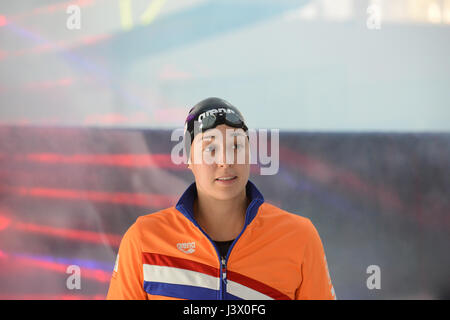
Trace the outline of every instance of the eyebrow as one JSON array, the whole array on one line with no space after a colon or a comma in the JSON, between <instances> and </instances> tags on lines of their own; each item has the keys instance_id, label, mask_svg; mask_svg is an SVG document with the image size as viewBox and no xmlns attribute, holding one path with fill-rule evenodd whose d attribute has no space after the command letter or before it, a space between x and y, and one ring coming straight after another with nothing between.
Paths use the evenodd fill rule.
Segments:
<instances>
[{"instance_id":1,"label":"eyebrow","mask_svg":"<svg viewBox=\"0 0 450 320\"><path fill-rule=\"evenodd\" d=\"M206 140L210 140L215 136L208 135L210 136L204 136L202 137L202 141Z\"/></svg>"},{"instance_id":2,"label":"eyebrow","mask_svg":"<svg viewBox=\"0 0 450 320\"><path fill-rule=\"evenodd\" d=\"M246 135L240 132L234 132L229 135L233 137L239 136L246 137ZM206 135L208 136L204 136L203 135L202 140L211 140L211 138L215 138L215 136L213 135Z\"/></svg>"}]
</instances>

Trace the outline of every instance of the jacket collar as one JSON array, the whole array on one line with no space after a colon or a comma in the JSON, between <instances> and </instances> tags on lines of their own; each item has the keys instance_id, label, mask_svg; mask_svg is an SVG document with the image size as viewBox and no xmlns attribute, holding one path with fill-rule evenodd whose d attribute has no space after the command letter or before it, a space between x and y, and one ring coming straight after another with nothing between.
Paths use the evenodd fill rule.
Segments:
<instances>
[{"instance_id":1,"label":"jacket collar","mask_svg":"<svg viewBox=\"0 0 450 320\"><path fill-rule=\"evenodd\" d=\"M197 191L196 184L194 181L185 191L180 198L175 207L175 208L191 221L197 226L198 225L194 217L193 207L194 201L197 196ZM247 208L246 212L245 223L244 228L254 219L257 213L260 206L264 201L264 197L254 184L248 179L246 186L246 192L251 201Z\"/></svg>"}]
</instances>

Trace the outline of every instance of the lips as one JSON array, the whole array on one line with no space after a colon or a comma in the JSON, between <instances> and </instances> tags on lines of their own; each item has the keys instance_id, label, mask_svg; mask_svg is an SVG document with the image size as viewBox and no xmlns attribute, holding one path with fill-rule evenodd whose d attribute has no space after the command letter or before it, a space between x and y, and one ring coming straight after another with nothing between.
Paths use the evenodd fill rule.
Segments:
<instances>
[{"instance_id":1,"label":"lips","mask_svg":"<svg viewBox=\"0 0 450 320\"><path fill-rule=\"evenodd\" d=\"M231 181L236 179L237 177L238 176L228 175L230 176L225 176L219 177L214 180L218 181Z\"/></svg>"}]
</instances>

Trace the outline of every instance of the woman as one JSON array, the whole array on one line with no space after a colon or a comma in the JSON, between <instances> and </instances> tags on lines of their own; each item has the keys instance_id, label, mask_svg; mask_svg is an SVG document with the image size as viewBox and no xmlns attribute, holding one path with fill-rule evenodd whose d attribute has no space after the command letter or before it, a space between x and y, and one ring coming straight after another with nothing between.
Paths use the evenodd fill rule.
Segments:
<instances>
[{"instance_id":1,"label":"woman","mask_svg":"<svg viewBox=\"0 0 450 320\"><path fill-rule=\"evenodd\" d=\"M189 161L188 167L196 179L185 191L175 206L138 218L125 234L120 245L107 297L109 299L309 299L336 299L329 275L323 247L317 231L309 219L285 211L264 201L264 197L249 179L250 172L248 130L243 117L239 110L226 101L218 98L208 98L195 105L190 111L185 124L185 145Z\"/></svg>"}]
</instances>

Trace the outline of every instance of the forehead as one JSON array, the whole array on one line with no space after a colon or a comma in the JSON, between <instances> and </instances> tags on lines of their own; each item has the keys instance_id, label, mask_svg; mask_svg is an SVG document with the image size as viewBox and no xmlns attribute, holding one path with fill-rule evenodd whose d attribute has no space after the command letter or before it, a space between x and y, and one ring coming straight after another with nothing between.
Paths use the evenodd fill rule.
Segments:
<instances>
[{"instance_id":1,"label":"forehead","mask_svg":"<svg viewBox=\"0 0 450 320\"><path fill-rule=\"evenodd\" d=\"M211 141L215 139L217 135L221 134L223 138L224 137L228 138L237 137L245 137L247 136L245 132L242 128L236 128L226 125L220 125L215 128L211 129L208 130L203 133L197 134L197 135L194 139L194 141Z\"/></svg>"}]
</instances>

